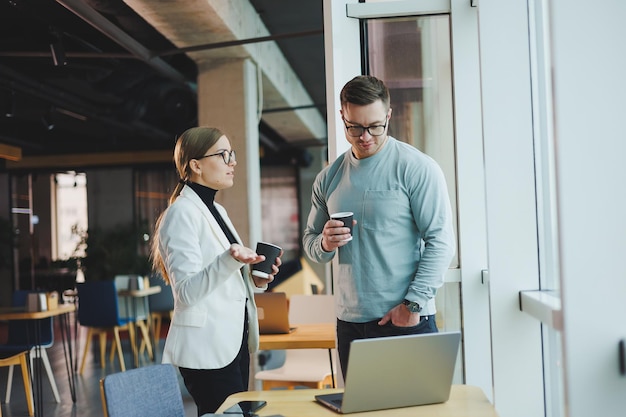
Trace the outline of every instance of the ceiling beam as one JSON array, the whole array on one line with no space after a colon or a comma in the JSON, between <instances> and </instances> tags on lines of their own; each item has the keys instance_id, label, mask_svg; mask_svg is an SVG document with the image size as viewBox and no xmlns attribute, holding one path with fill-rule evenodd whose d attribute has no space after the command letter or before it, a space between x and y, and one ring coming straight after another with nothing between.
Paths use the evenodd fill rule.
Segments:
<instances>
[{"instance_id":1,"label":"ceiling beam","mask_svg":"<svg viewBox=\"0 0 626 417\"><path fill-rule=\"evenodd\" d=\"M82 168L98 166L115 166L119 165L128 166L134 166L142 164L172 163L172 150L152 151L143 150L135 152L108 152L81 154L61 155L52 155L25 157L18 161L14 160L7 161L5 165L6 170L16 170L51 169L58 168L66 170L73 168ZM0 152L2 148L0 143Z\"/></svg>"},{"instance_id":2,"label":"ceiling beam","mask_svg":"<svg viewBox=\"0 0 626 417\"><path fill-rule=\"evenodd\" d=\"M248 1L208 0L187 0L183 2L158 2L150 0L124 0L126 4L149 23L178 48L186 48L208 43L225 43L271 36L257 12ZM228 48L206 49L187 53L200 67L223 60L250 58L260 70L263 99L263 108L278 108L308 106L314 104L311 98L275 42L242 43ZM296 110L292 112L264 114L262 119L289 142L296 142L300 139L318 138L323 142L326 137L326 122L317 108Z\"/></svg>"},{"instance_id":3,"label":"ceiling beam","mask_svg":"<svg viewBox=\"0 0 626 417\"><path fill-rule=\"evenodd\" d=\"M5 159L11 161L19 161L22 157L22 149L18 147L0 143L0 158Z\"/></svg>"},{"instance_id":4,"label":"ceiling beam","mask_svg":"<svg viewBox=\"0 0 626 417\"><path fill-rule=\"evenodd\" d=\"M152 55L151 51L146 48L87 4L80 0L55 0L60 4L82 19L96 29L127 50L134 56L143 61L163 75L173 80L181 83L185 83L185 77L179 72L161 59Z\"/></svg>"}]
</instances>

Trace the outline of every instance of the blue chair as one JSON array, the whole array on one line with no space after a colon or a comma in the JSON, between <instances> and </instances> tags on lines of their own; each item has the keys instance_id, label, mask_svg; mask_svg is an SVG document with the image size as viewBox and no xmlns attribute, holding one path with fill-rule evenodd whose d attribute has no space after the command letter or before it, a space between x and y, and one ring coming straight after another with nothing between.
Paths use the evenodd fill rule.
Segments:
<instances>
[{"instance_id":1,"label":"blue chair","mask_svg":"<svg viewBox=\"0 0 626 417\"><path fill-rule=\"evenodd\" d=\"M174 299L171 286L165 283L160 275L150 275L149 280L151 286L161 286L161 292L148 297L149 306L155 341L155 350L159 345L160 336L163 318L171 320L174 308Z\"/></svg>"},{"instance_id":2,"label":"blue chair","mask_svg":"<svg viewBox=\"0 0 626 417\"><path fill-rule=\"evenodd\" d=\"M120 315L122 318L127 319L133 323L143 337L142 341L141 352L143 352L143 348L147 348L148 353L150 360L154 360L154 353L150 339L148 324L150 322L148 301L145 296L137 298L129 296L120 296L120 291L133 290L140 290L144 289L144 277L137 275L115 275L114 280L115 286L118 292L118 299ZM135 364L138 365L138 360L137 349L133 345L134 358Z\"/></svg>"},{"instance_id":3,"label":"blue chair","mask_svg":"<svg viewBox=\"0 0 626 417\"><path fill-rule=\"evenodd\" d=\"M154 417L186 417L180 388L176 372L172 364L159 364L130 370L126 372L108 375L100 380L100 387L103 410L105 417L147 416Z\"/></svg>"},{"instance_id":4,"label":"blue chair","mask_svg":"<svg viewBox=\"0 0 626 417\"><path fill-rule=\"evenodd\" d=\"M100 367L105 368L105 355L107 335L113 331L115 341L112 349L117 350L121 370L126 371L123 355L119 331L124 330L128 331L131 345L135 355L135 338L134 327L129 324L129 318L120 318L117 292L114 281L96 281L77 284L78 304L78 320L81 326L87 327L88 331L79 374L83 372L92 337L98 334L100 343Z\"/></svg>"},{"instance_id":5,"label":"blue chair","mask_svg":"<svg viewBox=\"0 0 626 417\"><path fill-rule=\"evenodd\" d=\"M33 360L36 358L41 360L44 367L56 402L60 404L60 398L57 386L47 353L46 349L52 346L54 342L53 318L39 319L37 324L34 320L15 320L9 321L7 343L0 346L0 353L4 356L18 353L22 351L30 351L29 359L31 368L33 367ZM12 306L17 307L25 307L28 295L35 291L18 290L13 293L12 300ZM14 366L9 367L5 399L6 404L10 402ZM39 328L39 334L37 340L36 332Z\"/></svg>"}]
</instances>

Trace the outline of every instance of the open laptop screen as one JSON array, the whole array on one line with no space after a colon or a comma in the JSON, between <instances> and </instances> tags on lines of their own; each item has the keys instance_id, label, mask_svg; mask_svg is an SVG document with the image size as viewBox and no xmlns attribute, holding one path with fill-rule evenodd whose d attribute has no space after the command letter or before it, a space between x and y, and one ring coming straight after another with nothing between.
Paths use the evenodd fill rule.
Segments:
<instances>
[{"instance_id":1,"label":"open laptop screen","mask_svg":"<svg viewBox=\"0 0 626 417\"><path fill-rule=\"evenodd\" d=\"M291 329L289 322L288 301L284 292L266 292L254 294L258 314L259 330L260 334L284 334L289 333Z\"/></svg>"},{"instance_id":2,"label":"open laptop screen","mask_svg":"<svg viewBox=\"0 0 626 417\"><path fill-rule=\"evenodd\" d=\"M446 402L449 397L461 336L460 332L446 332L404 336L398 336L358 340L352 341L343 396L339 394L318 395L315 400L340 413L348 413ZM337 396L341 397L341 406L337 408Z\"/></svg>"}]
</instances>

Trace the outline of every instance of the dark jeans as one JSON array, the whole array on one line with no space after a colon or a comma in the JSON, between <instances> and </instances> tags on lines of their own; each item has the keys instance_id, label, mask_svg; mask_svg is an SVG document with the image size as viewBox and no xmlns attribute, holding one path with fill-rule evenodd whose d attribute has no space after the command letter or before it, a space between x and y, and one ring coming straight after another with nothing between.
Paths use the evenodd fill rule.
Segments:
<instances>
[{"instance_id":1,"label":"dark jeans","mask_svg":"<svg viewBox=\"0 0 626 417\"><path fill-rule=\"evenodd\" d=\"M229 395L239 392L248 391L250 358L248 346L248 320L246 312L243 340L238 354L232 362L224 368L218 369L193 369L180 367L179 370L182 376L186 387L198 408L198 416L209 413L214 413Z\"/></svg>"},{"instance_id":2,"label":"dark jeans","mask_svg":"<svg viewBox=\"0 0 626 417\"><path fill-rule=\"evenodd\" d=\"M353 340L379 337L394 336L428 333L436 333L438 330L435 320L435 315L420 316L420 322L416 326L406 327L398 327L389 322L385 325L381 326L377 324L380 319L363 323L356 323L348 322L337 319L337 334L338 346L337 346L342 374L345 380L350 349L350 344Z\"/></svg>"}]
</instances>

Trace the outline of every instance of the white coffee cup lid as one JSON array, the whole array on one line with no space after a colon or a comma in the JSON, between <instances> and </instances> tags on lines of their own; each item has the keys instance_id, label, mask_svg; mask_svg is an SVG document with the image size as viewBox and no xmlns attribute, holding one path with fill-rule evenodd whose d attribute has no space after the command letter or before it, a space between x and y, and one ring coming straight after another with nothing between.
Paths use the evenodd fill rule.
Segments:
<instances>
[{"instance_id":1,"label":"white coffee cup lid","mask_svg":"<svg viewBox=\"0 0 626 417\"><path fill-rule=\"evenodd\" d=\"M337 212L339 213L334 213L329 216L332 218L340 218L350 216L354 215L353 214L353 212Z\"/></svg>"}]
</instances>

